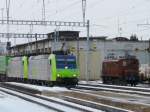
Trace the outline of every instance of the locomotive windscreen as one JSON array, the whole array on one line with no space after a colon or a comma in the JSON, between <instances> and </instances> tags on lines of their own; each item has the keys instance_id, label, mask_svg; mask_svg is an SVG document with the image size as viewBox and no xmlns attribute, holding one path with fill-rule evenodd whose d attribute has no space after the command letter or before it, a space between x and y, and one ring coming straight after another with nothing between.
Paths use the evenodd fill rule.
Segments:
<instances>
[{"instance_id":1,"label":"locomotive windscreen","mask_svg":"<svg viewBox=\"0 0 150 112\"><path fill-rule=\"evenodd\" d=\"M56 67L60 69L66 69L64 68L71 69L75 69L76 67L76 57L72 55L56 55Z\"/></svg>"}]
</instances>

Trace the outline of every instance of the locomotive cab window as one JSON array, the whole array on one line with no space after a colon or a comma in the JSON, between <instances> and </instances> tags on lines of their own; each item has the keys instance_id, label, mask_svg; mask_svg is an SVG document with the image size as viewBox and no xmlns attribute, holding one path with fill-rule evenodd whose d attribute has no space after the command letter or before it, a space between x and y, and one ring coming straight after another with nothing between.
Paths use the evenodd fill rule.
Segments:
<instances>
[{"instance_id":1,"label":"locomotive cab window","mask_svg":"<svg viewBox=\"0 0 150 112\"><path fill-rule=\"evenodd\" d=\"M57 68L63 69L63 68L67 67L69 69L75 69L76 67L76 60L75 56L70 56L58 55L60 56L56 56L56 64Z\"/></svg>"}]
</instances>

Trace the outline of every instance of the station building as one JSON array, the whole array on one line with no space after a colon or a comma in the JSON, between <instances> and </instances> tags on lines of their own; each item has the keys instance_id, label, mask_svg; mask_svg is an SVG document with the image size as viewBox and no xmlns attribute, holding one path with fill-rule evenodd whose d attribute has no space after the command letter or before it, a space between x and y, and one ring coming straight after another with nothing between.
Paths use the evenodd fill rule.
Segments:
<instances>
[{"instance_id":1,"label":"station building","mask_svg":"<svg viewBox=\"0 0 150 112\"><path fill-rule=\"evenodd\" d=\"M115 54L116 58L117 57L124 55L126 53L130 53L128 54L134 55L139 59L140 65L140 66L144 64L149 64L150 66L150 41L140 40L131 40L125 37L117 37L112 39L108 39L107 36L91 37L90 36L90 40L89 44L90 48L89 53L88 51L87 37L79 37L79 32L77 31L58 31L57 33L55 32L49 33L46 39L34 41L34 42L27 43L14 46L13 45L10 49L11 54L16 55L32 54L36 54L51 53L52 51L59 50L68 50L72 53L73 53L77 56L77 60L80 68L80 77L81 81L86 79L87 63L88 65L88 71L90 75L88 78L90 79L88 80L100 80L101 78L102 67L102 63L105 59L107 57L110 55ZM87 54L88 54L88 58L87 59Z\"/></svg>"}]
</instances>

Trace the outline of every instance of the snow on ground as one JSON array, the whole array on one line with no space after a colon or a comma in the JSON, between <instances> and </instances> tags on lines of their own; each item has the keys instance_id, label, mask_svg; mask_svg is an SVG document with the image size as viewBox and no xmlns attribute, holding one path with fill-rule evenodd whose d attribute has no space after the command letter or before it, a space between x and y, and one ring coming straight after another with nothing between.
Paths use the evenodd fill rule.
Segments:
<instances>
[{"instance_id":1,"label":"snow on ground","mask_svg":"<svg viewBox=\"0 0 150 112\"><path fill-rule=\"evenodd\" d=\"M101 80L89 81L85 81L81 80L83 81L79 81L79 84L98 84L103 82Z\"/></svg>"},{"instance_id":2,"label":"snow on ground","mask_svg":"<svg viewBox=\"0 0 150 112\"><path fill-rule=\"evenodd\" d=\"M89 107L88 107L82 105L70 102L60 99L53 97L49 97L41 95L38 95L49 99L51 99L55 101L61 102L65 104L66 104L80 108L91 111L92 112L105 112L103 111Z\"/></svg>"},{"instance_id":3,"label":"snow on ground","mask_svg":"<svg viewBox=\"0 0 150 112\"><path fill-rule=\"evenodd\" d=\"M114 96L113 97L114 93L112 93L112 96L107 96L106 98L105 94L103 97L103 95L99 95L91 93L86 92L88 93L86 93L81 91L76 91L76 93L80 93L88 95L97 97L99 99L104 99L109 100L114 102L129 103L134 104L132 103L137 104L143 105L150 106L150 99L149 101L150 98L145 96L143 97L144 96L140 96L133 94L120 93L116 93L124 96L131 96L129 97L125 97L117 96L119 97ZM106 95L108 93L107 91ZM111 93L110 91L109 93Z\"/></svg>"},{"instance_id":4,"label":"snow on ground","mask_svg":"<svg viewBox=\"0 0 150 112\"><path fill-rule=\"evenodd\" d=\"M37 98L39 97L34 97L29 95L18 92L3 88L0 88L2 90L7 91L13 94L19 95L20 96L31 100L32 101L39 102L37 103L43 104L48 106L53 107L61 111L66 112L78 112L78 109L75 109L71 107L65 106L63 105L52 101L52 102L45 100ZM42 111L40 112L44 112L46 111ZM50 112L52 111L50 110L49 110ZM16 112L18 112L17 110Z\"/></svg>"},{"instance_id":5,"label":"snow on ground","mask_svg":"<svg viewBox=\"0 0 150 112\"><path fill-rule=\"evenodd\" d=\"M37 85L27 84L12 82L7 82L7 83L16 85L24 87L38 90L42 92L43 91L57 92L58 92L71 91L67 89L68 88L62 87L56 87L58 86L51 87L39 86Z\"/></svg>"},{"instance_id":6,"label":"snow on ground","mask_svg":"<svg viewBox=\"0 0 150 112\"><path fill-rule=\"evenodd\" d=\"M20 83L12 82L6 82L8 83L24 87L33 89L41 91L41 92L45 91L50 92L59 92L72 91L67 89L68 88L55 86L53 87L48 87L35 85L29 84ZM141 90L144 89L150 90L150 88L146 88L141 86L142 87L138 87L124 86L114 85L102 84L102 81L100 80L96 80L98 81L87 81L89 82L85 81L80 81L79 84L84 84L99 85L103 85L107 87L119 87L124 88L128 90L128 88L133 88Z\"/></svg>"},{"instance_id":7,"label":"snow on ground","mask_svg":"<svg viewBox=\"0 0 150 112\"><path fill-rule=\"evenodd\" d=\"M52 112L54 111L43 107L36 104L31 103L16 97L6 94L2 92L0 92L0 112Z\"/></svg>"},{"instance_id":8,"label":"snow on ground","mask_svg":"<svg viewBox=\"0 0 150 112\"><path fill-rule=\"evenodd\" d=\"M145 89L150 90L150 84L139 84L136 86L135 87L131 86L124 86L109 84L103 84L101 80L98 80L94 81L79 81L79 84L85 84L98 85L103 85L109 87L119 87L128 89L129 88L135 88L140 90L141 89Z\"/></svg>"},{"instance_id":9,"label":"snow on ground","mask_svg":"<svg viewBox=\"0 0 150 112\"><path fill-rule=\"evenodd\" d=\"M145 85L141 85L140 87L140 84L134 87L135 86L122 86L118 85L106 84L97 84L99 85L103 85L107 87L114 87L127 88L125 89L131 88L140 89L138 90L142 89L141 90L143 89L150 90L150 88L146 88ZM148 84L147 86L149 86Z\"/></svg>"}]
</instances>

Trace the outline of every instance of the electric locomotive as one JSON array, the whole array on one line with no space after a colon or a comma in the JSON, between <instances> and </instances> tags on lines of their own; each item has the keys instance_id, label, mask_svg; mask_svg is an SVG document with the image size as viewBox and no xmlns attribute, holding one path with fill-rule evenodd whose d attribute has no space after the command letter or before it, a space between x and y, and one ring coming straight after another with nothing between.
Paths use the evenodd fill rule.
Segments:
<instances>
[{"instance_id":1,"label":"electric locomotive","mask_svg":"<svg viewBox=\"0 0 150 112\"><path fill-rule=\"evenodd\" d=\"M53 86L58 84L61 85L70 85L74 86L78 83L79 69L76 62L76 56L69 54L65 55L49 54L51 55L45 54L44 55L30 56L16 57L12 57L9 61L7 68L6 77L7 77L7 81L13 81L36 84Z\"/></svg>"},{"instance_id":2,"label":"electric locomotive","mask_svg":"<svg viewBox=\"0 0 150 112\"><path fill-rule=\"evenodd\" d=\"M138 84L139 80L139 63L138 59L137 59L133 56L126 56L122 57L118 59L108 59L103 62L102 69L102 77L103 83L110 84L116 84L121 85L119 84L124 85L131 84L131 86L136 85Z\"/></svg>"}]
</instances>

